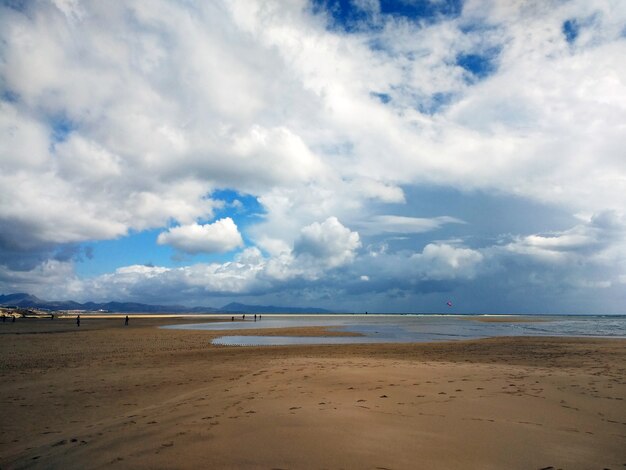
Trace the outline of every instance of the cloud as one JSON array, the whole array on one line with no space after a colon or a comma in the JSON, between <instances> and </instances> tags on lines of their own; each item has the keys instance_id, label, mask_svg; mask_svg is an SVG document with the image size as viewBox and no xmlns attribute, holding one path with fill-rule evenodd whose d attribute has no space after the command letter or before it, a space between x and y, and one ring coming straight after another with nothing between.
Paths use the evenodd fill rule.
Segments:
<instances>
[{"instance_id":1,"label":"cloud","mask_svg":"<svg viewBox=\"0 0 626 470\"><path fill-rule=\"evenodd\" d=\"M587 264L597 262L613 266L626 268L626 244L623 239L626 234L626 220L615 211L607 211L593 216L587 221L565 231L542 234L533 234L522 237L517 237L511 242L505 245L504 249L513 253L527 256L536 260L548 263L582 263Z\"/></svg>"},{"instance_id":2,"label":"cloud","mask_svg":"<svg viewBox=\"0 0 626 470\"><path fill-rule=\"evenodd\" d=\"M355 258L357 249L361 247L359 234L342 225L336 217L330 217L321 223L316 222L303 228L300 235L297 239L294 246L294 254L301 260L308 260L305 262L316 264L321 264L329 268L337 267L350 262Z\"/></svg>"},{"instance_id":3,"label":"cloud","mask_svg":"<svg viewBox=\"0 0 626 470\"><path fill-rule=\"evenodd\" d=\"M243 246L243 241L236 225L230 217L226 217L209 224L200 225L196 223L188 225L184 225L171 228L168 231L160 233L157 239L157 243L162 245L167 244L181 251L192 254L203 253L213 253L230 251Z\"/></svg>"},{"instance_id":4,"label":"cloud","mask_svg":"<svg viewBox=\"0 0 626 470\"><path fill-rule=\"evenodd\" d=\"M549 234L534 234L505 243L475 249L449 242L429 243L420 250L392 251L388 249L359 254L355 233L333 219L303 227L296 249L284 248L266 256L256 247L246 248L231 261L175 267L134 265L119 268L113 272L82 280L74 274L72 260L44 262L32 271L18 272L0 266L0 282L14 291L28 290L44 298L68 298L105 300L113 298L146 302L199 304L218 306L227 298L245 297L299 306L306 303L357 309L367 305L369 311L413 311L417 308L440 311L443 299L452 296L458 299L458 308L464 311L500 312L504 309L533 312L567 308L569 312L581 312L593 305L591 293L602 290L602 296L610 299L619 294L626 270L626 248L624 241L625 223L616 213L601 213L570 229ZM511 248L521 244L564 254L564 259ZM571 243L572 234L585 235L584 242ZM327 249L321 247L335 236L340 240ZM530 291L533 298L520 304Z\"/></svg>"},{"instance_id":5,"label":"cloud","mask_svg":"<svg viewBox=\"0 0 626 470\"><path fill-rule=\"evenodd\" d=\"M423 233L435 230L446 224L453 224L464 223L461 219L448 216L442 216L431 218L423 218L388 215L373 216L371 220L362 224L370 234L379 233L399 233L404 234L419 233Z\"/></svg>"},{"instance_id":6,"label":"cloud","mask_svg":"<svg viewBox=\"0 0 626 470\"><path fill-rule=\"evenodd\" d=\"M435 17L423 23L367 7L375 17L376 28L358 28L350 34L327 28L325 14L312 15L305 1L283 6L250 2L198 5L189 16L190 5L158 2L149 9L137 2L110 7L59 2L27 5L24 12L2 7L3 89L2 116L7 125L3 138L3 185L20 180L29 188L17 197L21 218L0 214L3 221L23 224L35 240L56 242L114 238L134 230L163 227L171 220L184 224L211 217L212 203L207 197L215 187L231 187L269 201L276 193L293 193L295 225L286 233L293 238L301 225L333 215L344 221L354 206L365 209L375 201L398 203L405 201L402 186L432 183L470 189L496 190L568 206L572 211L596 212L624 206L624 170L621 164L621 127L626 111L622 105L624 65L614 59L625 52L619 25L626 16L624 8L589 2L569 2L554 8L468 2L458 15ZM456 63L459 56L482 56L499 49L498 67L477 83L468 83L466 71ZM563 36L563 23L577 17L580 30L573 46ZM281 214L269 214L265 230L281 232ZM83 222L61 217L63 205L83 214ZM60 222L44 217L46 200ZM306 193L313 189L317 202L308 205ZM372 100L372 92L386 95L388 101ZM194 187L194 191L163 191L175 187ZM586 115L586 120L571 119L571 115ZM164 208L158 214L146 205ZM108 223L97 224L104 213ZM62 225L71 233L57 233Z\"/></svg>"},{"instance_id":7,"label":"cloud","mask_svg":"<svg viewBox=\"0 0 626 470\"><path fill-rule=\"evenodd\" d=\"M431 280L438 280L462 278L470 279L475 277L477 269L484 257L479 251L467 248L454 246L446 244L427 244L421 253L413 255L411 259L417 265L422 277Z\"/></svg>"}]
</instances>

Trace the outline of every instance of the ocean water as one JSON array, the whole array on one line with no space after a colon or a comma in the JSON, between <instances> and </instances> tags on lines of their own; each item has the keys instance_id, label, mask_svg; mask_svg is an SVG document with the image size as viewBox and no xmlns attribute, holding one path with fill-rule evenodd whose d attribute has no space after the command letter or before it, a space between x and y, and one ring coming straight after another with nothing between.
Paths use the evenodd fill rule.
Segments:
<instances>
[{"instance_id":1,"label":"ocean water","mask_svg":"<svg viewBox=\"0 0 626 470\"><path fill-rule=\"evenodd\" d=\"M250 320L218 323L201 323L165 326L162 328L181 329L198 329L234 332L238 330L258 329L260 334L255 336L227 335L214 339L212 343L223 345L281 345L304 344L345 344L368 343L448 341L503 336L545 336L626 338L626 315L569 316L565 315L543 316L494 316L500 321L496 322L479 321L480 316L424 315L354 315L310 316L306 315L290 316L279 315L273 316L266 315L256 323L249 315ZM359 337L317 337L263 336L261 330L271 328L304 327L306 326L326 326L337 330L363 334ZM529 319L536 321L518 321Z\"/></svg>"}]
</instances>

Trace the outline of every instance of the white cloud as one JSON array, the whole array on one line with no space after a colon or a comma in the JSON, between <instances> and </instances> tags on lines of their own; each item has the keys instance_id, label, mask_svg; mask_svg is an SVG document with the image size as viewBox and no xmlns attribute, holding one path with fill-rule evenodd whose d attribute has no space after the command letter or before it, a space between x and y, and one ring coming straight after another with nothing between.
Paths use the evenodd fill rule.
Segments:
<instances>
[{"instance_id":1,"label":"white cloud","mask_svg":"<svg viewBox=\"0 0 626 470\"><path fill-rule=\"evenodd\" d=\"M416 254L411 257L411 261L415 263L424 278L436 280L461 278L470 279L476 276L477 269L483 260L484 256L478 251L467 248L454 246L446 244L429 244L424 247L422 253Z\"/></svg>"},{"instance_id":2,"label":"white cloud","mask_svg":"<svg viewBox=\"0 0 626 470\"><path fill-rule=\"evenodd\" d=\"M171 218L184 224L212 216L206 197L214 187L232 187L269 201L276 192L292 192L294 227L286 232L292 242L299 226L334 214L343 220L354 207L368 206L372 199L399 204L406 199L400 186L428 182L466 188L495 189L591 212L625 206L626 172L621 155L621 124L626 116L625 67L620 60L626 46L620 36L626 8L601 3L571 2L555 7L468 3L461 17L424 25L375 14L382 30L343 34L326 30L323 17L312 17L304 1L286 5L245 2L198 5L189 16L188 5L158 2L147 8L139 2L105 7L67 2L28 5L28 15L5 7L2 14L3 84L18 98L14 104L2 103L2 117L13 134L4 138L3 161L7 180L15 177L19 167L29 168L21 177L63 188L56 196L60 205L78 203L82 212L110 215L109 225L120 225L117 230L86 230L79 224L70 236L46 237L50 241L110 238L134 229L161 227ZM481 83L468 84L466 72L454 63L458 54L499 49L496 72ZM172 210L161 217L145 213L144 201L162 204L163 187L192 181L203 189L192 194L177 194L163 205ZM23 223L55 230L39 217L42 195L25 196L32 211L23 211ZM574 47L566 44L561 23L571 18L588 18ZM70 124L66 142L54 142L52 124L62 118ZM432 115L424 111L438 94L451 96L450 103ZM269 214L264 230L279 232L281 215ZM387 93L392 100L386 105L372 98L371 92ZM490 25L487 31L464 28L475 23ZM92 193L95 180L109 191ZM316 202L307 204L310 188L314 188ZM374 38L381 46L375 50L368 46Z\"/></svg>"},{"instance_id":3,"label":"white cloud","mask_svg":"<svg viewBox=\"0 0 626 470\"><path fill-rule=\"evenodd\" d=\"M363 225L369 233L400 233L404 234L429 232L438 229L444 224L457 223L464 223L461 219L448 216L443 216L431 218L421 218L390 215L382 215L380 216L374 216L371 221L365 222Z\"/></svg>"},{"instance_id":4,"label":"white cloud","mask_svg":"<svg viewBox=\"0 0 626 470\"><path fill-rule=\"evenodd\" d=\"M522 237L516 237L512 242L505 245L504 250L530 257L546 263L598 263L619 268L626 269L626 243L624 243L626 232L626 220L616 212L609 211L595 215L585 222L565 231L543 234L534 234Z\"/></svg>"},{"instance_id":5,"label":"white cloud","mask_svg":"<svg viewBox=\"0 0 626 470\"><path fill-rule=\"evenodd\" d=\"M330 217L321 223L316 222L301 229L301 233L295 243L294 252L300 259L306 259L308 263L321 264L329 268L337 267L349 263L355 258L357 249L361 247L359 234L342 225L336 217Z\"/></svg>"},{"instance_id":6,"label":"white cloud","mask_svg":"<svg viewBox=\"0 0 626 470\"><path fill-rule=\"evenodd\" d=\"M179 226L168 229L169 230L158 235L157 242L162 245L167 244L181 251L192 254L205 253L227 252L243 246L243 241L236 225L230 217L226 217L209 224L200 225L196 223L188 225Z\"/></svg>"}]
</instances>

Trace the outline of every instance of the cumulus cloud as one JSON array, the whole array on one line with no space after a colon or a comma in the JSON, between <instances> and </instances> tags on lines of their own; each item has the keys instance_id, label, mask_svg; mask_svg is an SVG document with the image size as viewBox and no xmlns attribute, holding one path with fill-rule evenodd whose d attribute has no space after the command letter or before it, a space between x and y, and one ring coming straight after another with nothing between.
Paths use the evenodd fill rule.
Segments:
<instances>
[{"instance_id":1,"label":"cumulus cloud","mask_svg":"<svg viewBox=\"0 0 626 470\"><path fill-rule=\"evenodd\" d=\"M361 247L359 234L342 225L336 217L330 217L321 223L316 222L303 228L300 235L295 243L294 250L295 255L301 259L306 259L315 264L319 263L330 268L337 267L350 262L355 258L357 249Z\"/></svg>"},{"instance_id":2,"label":"cumulus cloud","mask_svg":"<svg viewBox=\"0 0 626 470\"><path fill-rule=\"evenodd\" d=\"M196 223L188 225L173 227L158 235L157 242L162 245L167 244L181 251L192 254L226 252L243 246L243 241L236 225L230 217L226 217L209 224L200 225Z\"/></svg>"},{"instance_id":3,"label":"cumulus cloud","mask_svg":"<svg viewBox=\"0 0 626 470\"><path fill-rule=\"evenodd\" d=\"M483 255L478 251L467 248L444 244L427 244L421 253L412 256L411 260L415 262L419 270L424 278L435 280L463 278L470 279L474 277L478 266L483 261Z\"/></svg>"},{"instance_id":4,"label":"cumulus cloud","mask_svg":"<svg viewBox=\"0 0 626 470\"><path fill-rule=\"evenodd\" d=\"M145 265L123 266L112 272L81 281L75 277L62 280L54 276L56 292L71 292L79 298L105 299L109 297L137 300L144 298L158 301L197 298L208 295L218 296L231 295L252 295L280 291L289 291L305 282L317 280L323 274L333 277L333 271L349 264L355 259L355 252L360 246L359 235L345 227L335 218L330 218L322 222L303 227L295 247L267 257L257 247L250 247L237 254L232 261L221 263L198 263L190 266L172 267ZM176 227L159 235L159 243L169 243L179 249L190 253L228 249L240 246L243 242L232 219L226 218L211 224ZM45 294L53 283L49 282L30 291ZM16 288L25 285L28 276L24 274L12 285ZM71 262L53 265L64 267L63 275L71 268ZM45 263L36 269L43 272L51 270ZM5 269L5 280L16 273Z\"/></svg>"}]
</instances>

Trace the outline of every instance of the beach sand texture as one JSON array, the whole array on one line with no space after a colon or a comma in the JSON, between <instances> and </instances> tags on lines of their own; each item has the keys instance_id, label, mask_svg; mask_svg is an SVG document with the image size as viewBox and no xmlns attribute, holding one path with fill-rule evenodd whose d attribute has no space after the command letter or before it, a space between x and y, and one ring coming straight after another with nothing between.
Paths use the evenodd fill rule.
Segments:
<instances>
[{"instance_id":1,"label":"beach sand texture","mask_svg":"<svg viewBox=\"0 0 626 470\"><path fill-rule=\"evenodd\" d=\"M156 329L156 325L186 321L175 319L132 319L129 327L123 327L123 319L84 319L79 330L71 320L24 320L0 325L0 367L1 373L0 468L248 468L271 469L343 468L384 469L615 469L626 468L626 340L555 338L500 338L450 343L264 347L216 347L209 341L224 332ZM291 330L289 334L302 334L305 330ZM318 327L307 334L321 334Z\"/></svg>"}]
</instances>

